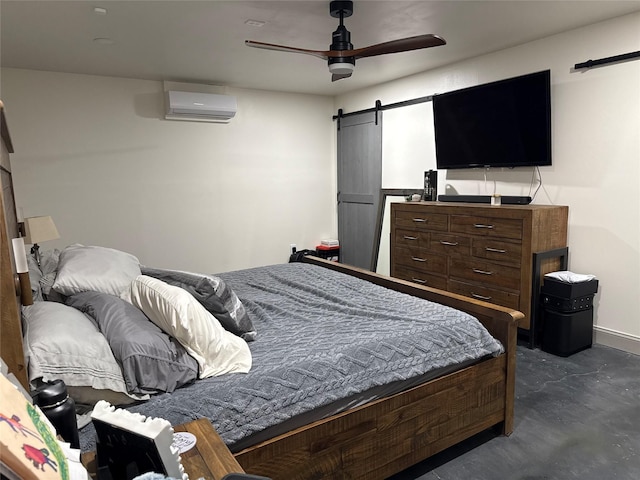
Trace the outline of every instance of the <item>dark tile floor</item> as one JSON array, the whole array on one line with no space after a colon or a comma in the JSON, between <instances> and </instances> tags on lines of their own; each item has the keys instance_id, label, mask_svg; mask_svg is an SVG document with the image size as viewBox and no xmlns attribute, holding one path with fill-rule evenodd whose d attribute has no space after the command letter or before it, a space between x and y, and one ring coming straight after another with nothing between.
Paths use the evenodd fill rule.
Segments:
<instances>
[{"instance_id":1,"label":"dark tile floor","mask_svg":"<svg viewBox=\"0 0 640 480\"><path fill-rule=\"evenodd\" d=\"M564 358L519 345L517 355L515 426L513 434L508 437L497 436L491 432L481 434L393 477L393 480L502 480L506 479L531 480L566 480L570 479L591 480L640 480L640 356L595 344L594 347Z\"/></svg>"}]
</instances>

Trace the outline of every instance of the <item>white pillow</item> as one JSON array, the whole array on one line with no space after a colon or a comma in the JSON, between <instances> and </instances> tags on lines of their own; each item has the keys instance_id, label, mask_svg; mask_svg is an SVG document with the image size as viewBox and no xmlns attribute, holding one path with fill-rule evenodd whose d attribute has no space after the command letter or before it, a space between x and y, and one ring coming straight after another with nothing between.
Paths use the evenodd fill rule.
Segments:
<instances>
[{"instance_id":1,"label":"white pillow","mask_svg":"<svg viewBox=\"0 0 640 480\"><path fill-rule=\"evenodd\" d=\"M199 377L203 378L230 373L245 373L250 370L252 362L251 353L247 344L243 339L225 330L216 318L205 309L192 295L182 288L170 285L160 280L140 274L131 284L131 302L145 313L149 319L168 334L176 338L197 361L199 365Z\"/></svg>"},{"instance_id":2,"label":"white pillow","mask_svg":"<svg viewBox=\"0 0 640 480\"><path fill-rule=\"evenodd\" d=\"M41 301L22 308L24 331L24 346L25 356L28 363L29 379L32 386L36 387L39 381L63 380L67 386L72 397L79 403L93 403L101 398L117 398L119 403L131 403L135 399L149 398L146 396L129 396L120 366L117 362L106 339L91 319L78 310L58 302ZM72 392L79 392L78 397Z\"/></svg>"},{"instance_id":3,"label":"white pillow","mask_svg":"<svg viewBox=\"0 0 640 480\"><path fill-rule=\"evenodd\" d=\"M67 296L84 291L94 291L119 296L124 292L128 291L131 282L141 273L138 259L131 254L110 248L95 246L85 246L77 244L66 247L60 255L57 275L52 288L59 293Z\"/></svg>"}]
</instances>

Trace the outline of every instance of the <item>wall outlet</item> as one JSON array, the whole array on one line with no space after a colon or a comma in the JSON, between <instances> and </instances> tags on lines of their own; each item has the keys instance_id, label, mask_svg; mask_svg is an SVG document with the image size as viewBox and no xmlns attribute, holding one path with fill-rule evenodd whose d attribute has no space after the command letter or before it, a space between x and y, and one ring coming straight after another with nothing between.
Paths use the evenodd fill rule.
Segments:
<instances>
[{"instance_id":1,"label":"wall outlet","mask_svg":"<svg viewBox=\"0 0 640 480\"><path fill-rule=\"evenodd\" d=\"M297 248L296 244L292 243L293 244L290 244L291 255L292 254L296 253L297 249Z\"/></svg>"}]
</instances>

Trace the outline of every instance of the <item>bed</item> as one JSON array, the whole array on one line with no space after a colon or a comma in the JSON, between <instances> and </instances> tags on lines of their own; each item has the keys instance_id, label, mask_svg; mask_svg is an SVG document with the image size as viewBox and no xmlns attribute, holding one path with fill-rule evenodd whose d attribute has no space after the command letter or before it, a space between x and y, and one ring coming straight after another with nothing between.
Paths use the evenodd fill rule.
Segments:
<instances>
[{"instance_id":1,"label":"bed","mask_svg":"<svg viewBox=\"0 0 640 480\"><path fill-rule=\"evenodd\" d=\"M229 372L181 384L170 393L152 394L150 399L126 408L146 414L167 417L174 425L203 416L209 417L246 472L278 479L361 478L385 478L492 426L507 435L513 430L513 414L516 334L520 312L309 256L301 262L218 274L241 301L255 328L255 338L246 342L252 355L248 374L241 369L242 361L229 361ZM423 328L412 316L425 305L453 325L471 323L471 315L499 342L499 350L477 328L465 334L475 343L473 356L457 340L458 357L452 366L434 353L435 364L424 369L422 360L411 360L404 350L425 344L417 339ZM2 235L2 357L13 373L27 386L27 368L22 347L23 335L11 268L9 237L16 214L4 205ZM297 343L299 348L288 353L317 363L306 364L304 380L292 379L291 372L277 372L271 345L282 335L285 345ZM340 330L347 339L338 354L331 344L325 354L303 355L322 334L313 329L326 321L334 322L329 330ZM215 391L227 391L236 378L246 379L274 377L270 387L259 392L255 385L242 386L252 397L214 399ZM276 409L276 419L265 420L274 406L268 401L274 385L289 390L289 399ZM317 315L310 317L302 311L293 316L308 325L274 323L276 331L269 331L269 320L277 321L302 304ZM358 379L367 378L366 363L377 363L386 378L360 384ZM391 313L392 320L376 319L378 313L397 301L407 314ZM331 355L343 360L342 368L327 373L321 368ZM327 390L327 385L334 387L322 401L306 393L321 388ZM351 303L356 291L368 292L369 300ZM158 269L147 269L144 276L159 279L164 273ZM264 402L250 414L243 415L258 396ZM304 387L309 373L318 373L315 386ZM432 343L450 343L428 329ZM83 430L85 448L91 448L91 430ZM192 393L204 386L210 389L199 397ZM310 291L313 284L320 285L323 295ZM378 331L385 332L383 342L372 334ZM270 362L269 375L264 375L265 362ZM199 406L212 399L206 412ZM3 190L10 178L3 174ZM271 295L282 295L274 305ZM228 410L234 410L234 416L224 417ZM451 320L452 308L460 312ZM384 350L371 347L384 343ZM388 322L392 329L381 329ZM353 344L353 352L344 353ZM398 333L398 342L392 339Z\"/></svg>"}]
</instances>

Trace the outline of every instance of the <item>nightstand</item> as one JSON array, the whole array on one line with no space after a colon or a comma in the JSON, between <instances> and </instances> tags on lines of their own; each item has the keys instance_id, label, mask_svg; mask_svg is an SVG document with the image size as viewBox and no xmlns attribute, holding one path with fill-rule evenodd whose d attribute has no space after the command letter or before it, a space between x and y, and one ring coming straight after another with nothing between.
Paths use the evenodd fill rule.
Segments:
<instances>
[{"instance_id":1,"label":"nightstand","mask_svg":"<svg viewBox=\"0 0 640 480\"><path fill-rule=\"evenodd\" d=\"M181 455L181 462L190 479L196 480L202 477L206 480L219 480L229 473L245 473L242 468L228 449L207 418L202 418L191 422L174 427L174 432L188 432L194 434L197 440L196 445L190 450ZM89 452L82 455L82 461L92 478L96 478L95 452Z\"/></svg>"}]
</instances>

